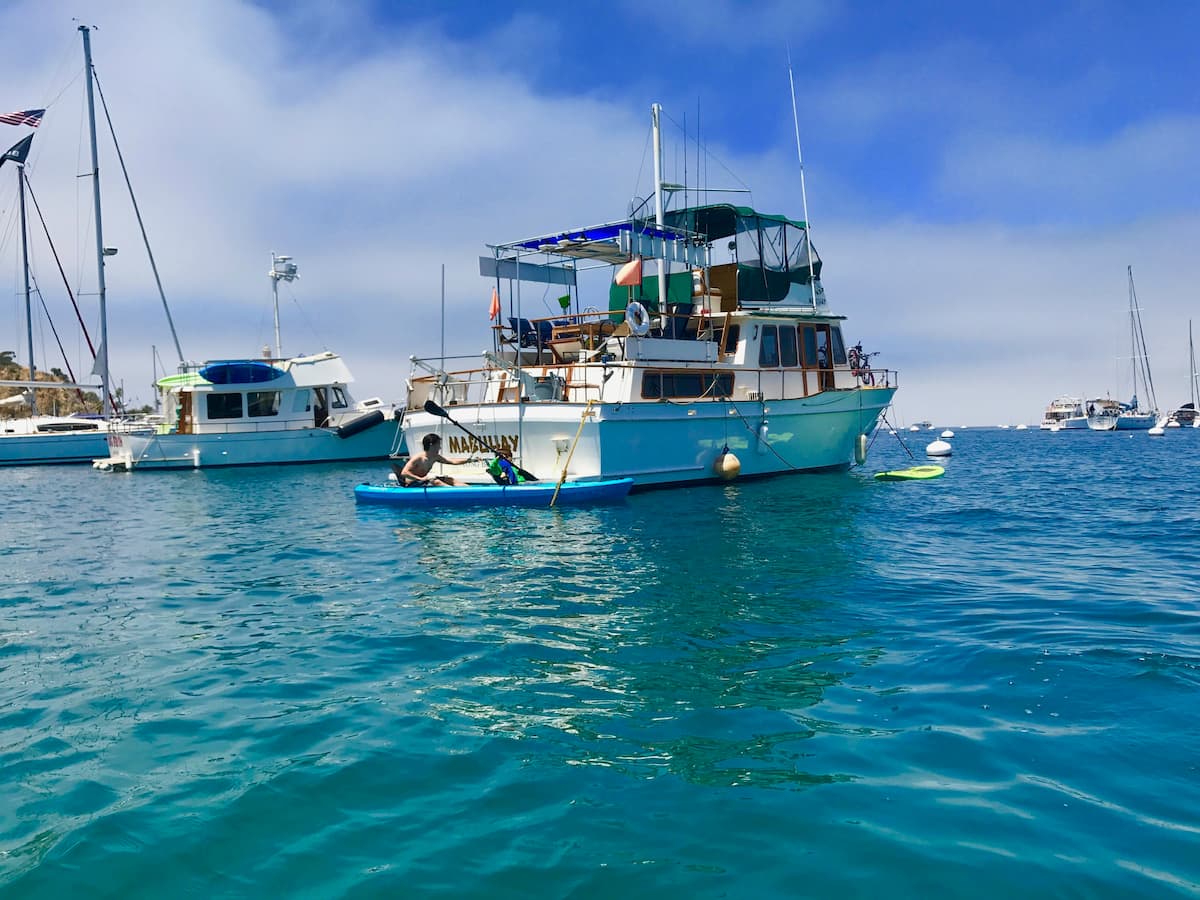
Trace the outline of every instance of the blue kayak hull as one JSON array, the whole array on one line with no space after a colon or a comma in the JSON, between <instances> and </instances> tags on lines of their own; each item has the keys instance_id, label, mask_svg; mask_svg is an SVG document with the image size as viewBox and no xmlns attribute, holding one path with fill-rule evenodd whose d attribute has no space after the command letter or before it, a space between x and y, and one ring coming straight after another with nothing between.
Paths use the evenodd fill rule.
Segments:
<instances>
[{"instance_id":1,"label":"blue kayak hull","mask_svg":"<svg viewBox=\"0 0 1200 900\"><path fill-rule=\"evenodd\" d=\"M469 485L450 487L402 487L393 484L385 485L359 484L354 489L356 503L392 505L411 508L470 506L520 506L549 507L555 492L555 484L545 482L527 483L517 485ZM621 501L628 494L633 483L631 478L563 483L554 501L555 505L603 504Z\"/></svg>"}]
</instances>

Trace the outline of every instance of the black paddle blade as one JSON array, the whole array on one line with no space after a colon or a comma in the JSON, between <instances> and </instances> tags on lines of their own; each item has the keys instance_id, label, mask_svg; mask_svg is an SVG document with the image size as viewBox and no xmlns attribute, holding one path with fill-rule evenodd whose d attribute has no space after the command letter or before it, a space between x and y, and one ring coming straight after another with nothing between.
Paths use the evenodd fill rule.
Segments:
<instances>
[{"instance_id":1,"label":"black paddle blade","mask_svg":"<svg viewBox=\"0 0 1200 900\"><path fill-rule=\"evenodd\" d=\"M424 410L433 415L444 418L449 418L449 414L440 406L430 399L427 399L424 404Z\"/></svg>"}]
</instances>

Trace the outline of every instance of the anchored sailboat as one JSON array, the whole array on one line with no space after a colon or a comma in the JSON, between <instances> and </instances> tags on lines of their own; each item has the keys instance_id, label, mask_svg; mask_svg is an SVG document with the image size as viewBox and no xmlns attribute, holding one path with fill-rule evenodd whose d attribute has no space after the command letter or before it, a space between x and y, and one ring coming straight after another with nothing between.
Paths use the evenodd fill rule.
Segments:
<instances>
[{"instance_id":1,"label":"anchored sailboat","mask_svg":"<svg viewBox=\"0 0 1200 900\"><path fill-rule=\"evenodd\" d=\"M1131 266L1128 266L1129 323L1131 347L1130 357L1132 381L1132 396L1129 403L1116 402L1115 407L1107 404L1096 409L1089 421L1089 426L1095 430L1149 430L1155 426L1160 417L1150 367L1150 358L1147 350Z\"/></svg>"},{"instance_id":2,"label":"anchored sailboat","mask_svg":"<svg viewBox=\"0 0 1200 900\"><path fill-rule=\"evenodd\" d=\"M83 42L90 136L100 323L100 344L94 354L95 362L92 372L100 377L100 385L61 381L51 382L37 380L34 357L33 324L26 216L26 160L32 140L32 133L0 157L0 164L14 162L18 178L21 239L29 361L29 381L3 381L0 385L25 388L19 398L28 398L30 414L27 418L3 421L0 431L0 466L89 462L106 451L106 436L115 419L108 363L107 324L104 258L114 252L105 249L103 242L93 88L93 75L89 27L80 25ZM101 391L101 416L61 416L38 414L37 391L48 387ZM34 127L41 122L41 115L23 122ZM124 427L131 430L136 427L127 422Z\"/></svg>"}]
</instances>

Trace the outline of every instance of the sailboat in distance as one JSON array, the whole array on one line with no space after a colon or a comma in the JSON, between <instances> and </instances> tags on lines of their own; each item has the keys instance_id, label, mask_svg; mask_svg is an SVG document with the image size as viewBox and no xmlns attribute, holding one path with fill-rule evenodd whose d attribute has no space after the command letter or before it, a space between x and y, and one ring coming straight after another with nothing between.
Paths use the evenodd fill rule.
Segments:
<instances>
[{"instance_id":1,"label":"sailboat in distance","mask_svg":"<svg viewBox=\"0 0 1200 900\"><path fill-rule=\"evenodd\" d=\"M1090 414L1089 426L1096 430L1149 430L1155 426L1160 417L1150 367L1150 358L1147 350L1131 266L1127 266L1129 307L1129 322L1131 349L1130 359L1132 382L1132 396L1128 403L1116 401L1112 406L1097 407Z\"/></svg>"},{"instance_id":2,"label":"sailboat in distance","mask_svg":"<svg viewBox=\"0 0 1200 900\"><path fill-rule=\"evenodd\" d=\"M34 358L33 323L26 216L27 176L25 166L33 135L29 135L0 156L0 167L6 162L14 163L18 182L26 322L28 336L29 380L0 381L1 386L21 388L22 392L0 401L8 405L23 401L29 403L28 417L0 421L0 466L89 462L106 451L106 436L116 417L110 386L107 347L107 326L104 269L106 252L103 246L89 27L80 25L83 42L90 132L100 325L100 343L94 354L93 373L100 378L100 385L38 380ZM37 393L47 388L93 390L99 387L101 399L101 415L48 415L39 413ZM20 114L19 122L7 121L36 128L40 124L44 110L33 110ZM147 430L147 424L124 422L125 430Z\"/></svg>"}]
</instances>

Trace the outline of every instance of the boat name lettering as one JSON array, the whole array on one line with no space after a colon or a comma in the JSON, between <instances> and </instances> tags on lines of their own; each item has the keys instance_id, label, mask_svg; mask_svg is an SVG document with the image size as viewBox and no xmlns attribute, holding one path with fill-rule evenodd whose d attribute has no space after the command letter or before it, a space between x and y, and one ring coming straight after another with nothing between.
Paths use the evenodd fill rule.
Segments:
<instances>
[{"instance_id":1,"label":"boat name lettering","mask_svg":"<svg viewBox=\"0 0 1200 900\"><path fill-rule=\"evenodd\" d=\"M485 437L480 439L451 435L448 439L448 449L451 454L469 454L483 452L492 452L496 449L504 449L515 453L519 440L518 435L502 435Z\"/></svg>"}]
</instances>

